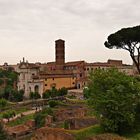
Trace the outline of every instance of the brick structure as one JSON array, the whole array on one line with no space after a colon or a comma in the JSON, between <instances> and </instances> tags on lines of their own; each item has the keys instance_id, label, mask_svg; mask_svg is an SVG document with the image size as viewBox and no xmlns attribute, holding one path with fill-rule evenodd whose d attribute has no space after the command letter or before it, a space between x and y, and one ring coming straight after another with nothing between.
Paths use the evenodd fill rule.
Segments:
<instances>
[{"instance_id":1,"label":"brick structure","mask_svg":"<svg viewBox=\"0 0 140 140\"><path fill-rule=\"evenodd\" d=\"M65 41L60 39L58 40L56 40L55 43L55 54L56 60L55 58L56 62L56 69L59 70L63 70L64 69L65 59Z\"/></svg>"}]
</instances>

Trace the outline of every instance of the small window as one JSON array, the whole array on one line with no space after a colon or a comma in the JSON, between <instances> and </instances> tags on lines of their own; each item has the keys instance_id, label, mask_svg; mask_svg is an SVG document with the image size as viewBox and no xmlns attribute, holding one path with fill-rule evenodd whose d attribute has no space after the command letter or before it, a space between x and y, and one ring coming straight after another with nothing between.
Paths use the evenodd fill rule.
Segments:
<instances>
[{"instance_id":1,"label":"small window","mask_svg":"<svg viewBox=\"0 0 140 140\"><path fill-rule=\"evenodd\" d=\"M47 81L47 78L44 80Z\"/></svg>"},{"instance_id":2,"label":"small window","mask_svg":"<svg viewBox=\"0 0 140 140\"><path fill-rule=\"evenodd\" d=\"M87 68L87 71L89 71L89 68Z\"/></svg>"},{"instance_id":3,"label":"small window","mask_svg":"<svg viewBox=\"0 0 140 140\"><path fill-rule=\"evenodd\" d=\"M54 81L54 78L53 79Z\"/></svg>"},{"instance_id":4,"label":"small window","mask_svg":"<svg viewBox=\"0 0 140 140\"><path fill-rule=\"evenodd\" d=\"M72 84L74 85L76 83L73 82Z\"/></svg>"},{"instance_id":5,"label":"small window","mask_svg":"<svg viewBox=\"0 0 140 140\"><path fill-rule=\"evenodd\" d=\"M32 73L32 77L33 76L36 74Z\"/></svg>"},{"instance_id":6,"label":"small window","mask_svg":"<svg viewBox=\"0 0 140 140\"><path fill-rule=\"evenodd\" d=\"M47 84L44 85L47 86Z\"/></svg>"}]
</instances>

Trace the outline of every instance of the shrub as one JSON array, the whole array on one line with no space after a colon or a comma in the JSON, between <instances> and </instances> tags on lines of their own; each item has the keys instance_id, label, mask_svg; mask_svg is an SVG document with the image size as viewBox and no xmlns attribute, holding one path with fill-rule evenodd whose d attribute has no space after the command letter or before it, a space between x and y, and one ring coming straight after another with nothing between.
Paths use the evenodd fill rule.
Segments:
<instances>
[{"instance_id":1,"label":"shrub","mask_svg":"<svg viewBox=\"0 0 140 140\"><path fill-rule=\"evenodd\" d=\"M52 108L58 105L58 102L53 100L52 101L48 101L50 102L48 103L51 108L52 106Z\"/></svg>"},{"instance_id":2,"label":"shrub","mask_svg":"<svg viewBox=\"0 0 140 140\"><path fill-rule=\"evenodd\" d=\"M0 108L1 108L5 107L8 103L7 100L3 99L0 99Z\"/></svg>"},{"instance_id":3,"label":"shrub","mask_svg":"<svg viewBox=\"0 0 140 140\"><path fill-rule=\"evenodd\" d=\"M51 95L50 90L46 90L48 91L44 92L42 97L43 99L47 99L51 97Z\"/></svg>"},{"instance_id":4,"label":"shrub","mask_svg":"<svg viewBox=\"0 0 140 140\"><path fill-rule=\"evenodd\" d=\"M62 87L62 88L58 90L58 96L62 96L67 95L68 91L65 87Z\"/></svg>"},{"instance_id":5,"label":"shrub","mask_svg":"<svg viewBox=\"0 0 140 140\"><path fill-rule=\"evenodd\" d=\"M40 128L44 126L45 124L45 116L47 116L43 114L39 112L34 115L35 125L37 128Z\"/></svg>"},{"instance_id":6,"label":"shrub","mask_svg":"<svg viewBox=\"0 0 140 140\"><path fill-rule=\"evenodd\" d=\"M29 96L31 100L32 99L37 99L41 98L40 94L37 92L30 92Z\"/></svg>"}]
</instances>

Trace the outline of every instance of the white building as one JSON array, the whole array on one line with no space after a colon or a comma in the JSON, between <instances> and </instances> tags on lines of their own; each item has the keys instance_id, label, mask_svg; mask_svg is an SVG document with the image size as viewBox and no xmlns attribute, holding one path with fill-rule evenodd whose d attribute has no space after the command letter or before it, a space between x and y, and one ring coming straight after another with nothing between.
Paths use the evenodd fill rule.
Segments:
<instances>
[{"instance_id":1,"label":"white building","mask_svg":"<svg viewBox=\"0 0 140 140\"><path fill-rule=\"evenodd\" d=\"M37 92L42 96L44 85L44 84L43 80L40 80L39 77L39 66L35 64L26 62L25 63L24 59L23 57L23 62L20 62L20 64L18 66L17 72L19 73L19 77L17 87L18 85L18 90L22 90L21 89L25 91L25 97L29 97L30 92Z\"/></svg>"}]
</instances>

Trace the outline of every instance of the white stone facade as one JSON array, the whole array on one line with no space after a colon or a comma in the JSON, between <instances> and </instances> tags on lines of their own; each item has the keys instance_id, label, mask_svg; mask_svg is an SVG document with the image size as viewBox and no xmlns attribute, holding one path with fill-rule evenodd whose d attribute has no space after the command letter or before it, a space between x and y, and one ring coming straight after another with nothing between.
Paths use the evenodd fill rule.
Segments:
<instances>
[{"instance_id":1,"label":"white stone facade","mask_svg":"<svg viewBox=\"0 0 140 140\"><path fill-rule=\"evenodd\" d=\"M25 97L29 97L30 92L37 92L42 96L44 85L44 83L42 79L41 81L38 77L39 71L39 67L34 64L28 63L29 62L24 62L24 59L23 62L20 63L18 67L17 72L19 73L19 77L17 87L18 85L18 90L24 90L25 92Z\"/></svg>"}]
</instances>

